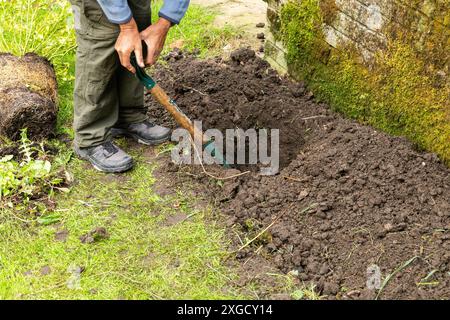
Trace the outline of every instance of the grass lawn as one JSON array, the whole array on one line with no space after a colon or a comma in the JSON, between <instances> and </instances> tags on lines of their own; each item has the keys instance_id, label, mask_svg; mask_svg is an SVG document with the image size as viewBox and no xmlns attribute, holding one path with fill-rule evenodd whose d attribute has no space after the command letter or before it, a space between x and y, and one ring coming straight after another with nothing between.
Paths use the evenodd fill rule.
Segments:
<instances>
[{"instance_id":1,"label":"grass lawn","mask_svg":"<svg viewBox=\"0 0 450 320\"><path fill-rule=\"evenodd\" d=\"M75 178L74 185L68 193L60 194L56 197L57 207L51 214L56 223L45 226L33 221L27 224L5 210L1 212L0 227L0 299L28 298L51 299L112 299L207 298L237 298L241 295L232 288L230 280L235 277L232 270L222 265L227 243L222 228L211 223L213 212L207 209L201 210L195 209L195 201L179 189L175 196L160 197L154 192L155 179L152 174L156 166L146 162L135 152L138 165L133 171L122 176L110 176L96 172L77 159L71 161L68 168ZM94 243L82 243L79 237L98 227L105 227L110 237ZM170 217L182 216L187 220L174 224L170 223Z\"/></svg>"},{"instance_id":2,"label":"grass lawn","mask_svg":"<svg viewBox=\"0 0 450 320\"><path fill-rule=\"evenodd\" d=\"M106 175L95 171L83 162L73 157L69 148L59 143L59 154L52 159L52 171L65 169L74 177L70 188L49 196L56 204L56 208L46 208L34 203L34 210L41 214L40 218L34 213L6 205L7 199L0 199L0 299L160 299L164 298L223 299L246 298L233 284L237 276L236 271L223 263L227 248L227 241L222 227L213 223L216 214L210 209L196 209L196 202L185 188L174 195L161 197L154 190L159 181L152 175L157 165L141 155L143 148L132 148L132 153L137 163L135 170L121 176ZM55 66L59 84L59 102L58 132L72 136L72 100L75 47L70 8L65 0L52 1L44 5L35 0L0 1L0 52L11 52L18 55L33 51L49 58ZM215 55L229 40L237 35L237 30L210 27L216 13L197 6L191 6L184 21L169 32L168 44L176 42L190 49L199 48L201 56ZM80 237L98 227L106 228L108 236L93 243L82 243ZM176 223L169 223L170 219L182 215L185 219ZM154 6L154 16L161 3L157 2ZM120 141L129 152L125 141Z\"/></svg>"}]
</instances>

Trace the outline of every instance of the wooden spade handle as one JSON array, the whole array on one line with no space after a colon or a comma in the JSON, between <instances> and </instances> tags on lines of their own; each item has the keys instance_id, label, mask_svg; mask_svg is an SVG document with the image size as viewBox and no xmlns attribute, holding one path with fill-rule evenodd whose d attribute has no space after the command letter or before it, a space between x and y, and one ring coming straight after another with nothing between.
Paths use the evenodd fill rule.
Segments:
<instances>
[{"instance_id":1,"label":"wooden spade handle","mask_svg":"<svg viewBox=\"0 0 450 320\"><path fill-rule=\"evenodd\" d=\"M180 126L189 131L189 132L194 139L194 141L198 141L207 142L203 140L203 134L198 130L194 130L194 126L191 120L180 110L176 104L157 83L150 91L153 97L173 116L175 120ZM195 135L199 135L198 138L200 140L195 140Z\"/></svg>"}]
</instances>

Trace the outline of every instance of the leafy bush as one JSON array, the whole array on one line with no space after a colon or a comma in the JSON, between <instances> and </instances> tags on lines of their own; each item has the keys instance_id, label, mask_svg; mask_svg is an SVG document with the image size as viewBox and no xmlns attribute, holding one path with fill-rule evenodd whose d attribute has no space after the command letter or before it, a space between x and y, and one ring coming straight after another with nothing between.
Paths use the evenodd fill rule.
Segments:
<instances>
[{"instance_id":1,"label":"leafy bush","mask_svg":"<svg viewBox=\"0 0 450 320\"><path fill-rule=\"evenodd\" d=\"M10 207L20 203L27 203L32 199L51 193L55 187L59 186L64 182L64 178L62 178L60 172L52 169L52 165L49 160L45 159L46 156L43 147L40 149L33 147L31 142L27 137L26 130L22 130L19 150L23 158L20 162L14 160L12 155L8 155L0 158L0 204L6 204ZM38 157L34 158L34 154L38 154Z\"/></svg>"}]
</instances>

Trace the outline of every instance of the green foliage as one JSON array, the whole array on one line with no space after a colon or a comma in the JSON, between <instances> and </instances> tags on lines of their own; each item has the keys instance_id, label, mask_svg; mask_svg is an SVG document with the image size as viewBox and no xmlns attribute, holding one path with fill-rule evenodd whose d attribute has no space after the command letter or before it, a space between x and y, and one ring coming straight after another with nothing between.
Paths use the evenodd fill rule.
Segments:
<instances>
[{"instance_id":1,"label":"green foliage","mask_svg":"<svg viewBox=\"0 0 450 320\"><path fill-rule=\"evenodd\" d=\"M0 201L11 207L18 203L25 203L29 202L30 198L50 192L52 188L62 183L63 179L57 176L52 169L51 163L45 159L34 159L33 154L40 151L33 147L26 135L26 130L22 130L19 150L24 160L19 162L15 161L12 155L8 155L0 158Z\"/></svg>"},{"instance_id":2,"label":"green foliage","mask_svg":"<svg viewBox=\"0 0 450 320\"><path fill-rule=\"evenodd\" d=\"M321 33L320 28L321 14L318 0L306 0L299 2L289 2L283 6L283 9L281 13L281 19L282 23L281 28L281 36L287 47L288 59L290 61L294 61L297 63L301 63L302 68L306 68L310 65L309 63L316 55L317 49L320 45L318 38ZM301 27L297 24L301 21Z\"/></svg>"},{"instance_id":3,"label":"green foliage","mask_svg":"<svg viewBox=\"0 0 450 320\"><path fill-rule=\"evenodd\" d=\"M429 73L432 68L425 55L409 44L412 40L406 36L399 36L399 30L387 30L388 44L387 49L377 54L370 70L360 62L357 49L350 45L332 51L325 42L322 30L323 19L333 17L332 12L323 12L324 8L332 8L332 6L323 6L324 1L314 0L295 1L291 0L281 7L281 39L286 46L288 63L292 74L307 81L317 97L329 103L334 109L343 113L350 117L372 125L389 133L408 137L420 147L436 153L450 165L450 114L449 101L450 87L449 83L437 83L435 76L436 72ZM442 52L442 38L445 31L435 27L436 32L428 40L424 52ZM443 54L433 56L441 61Z\"/></svg>"}]
</instances>

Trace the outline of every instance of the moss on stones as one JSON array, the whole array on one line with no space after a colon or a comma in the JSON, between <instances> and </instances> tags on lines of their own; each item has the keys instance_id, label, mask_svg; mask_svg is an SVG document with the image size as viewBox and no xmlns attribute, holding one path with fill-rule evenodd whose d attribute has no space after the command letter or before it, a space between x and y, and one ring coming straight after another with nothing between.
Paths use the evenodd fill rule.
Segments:
<instances>
[{"instance_id":1,"label":"moss on stones","mask_svg":"<svg viewBox=\"0 0 450 320\"><path fill-rule=\"evenodd\" d=\"M332 0L308 0L296 1L290 0L282 6L280 16L280 30L278 37L285 45L290 72L295 77L306 80L319 98L329 103L334 109L343 113L350 117L372 125L389 133L408 137L420 147L436 153L450 166L450 87L448 79L448 55L450 51L448 28L448 10L434 10L437 19L423 21L425 36L410 32L396 23L390 23L383 32L387 39L386 49L377 52L370 66L361 62L359 51L350 44L333 49L325 42L322 26L324 22L330 23L337 12ZM405 21L412 25L417 21L413 10L405 12ZM434 8L441 8L438 0ZM428 19L423 13L421 19Z\"/></svg>"}]
</instances>

